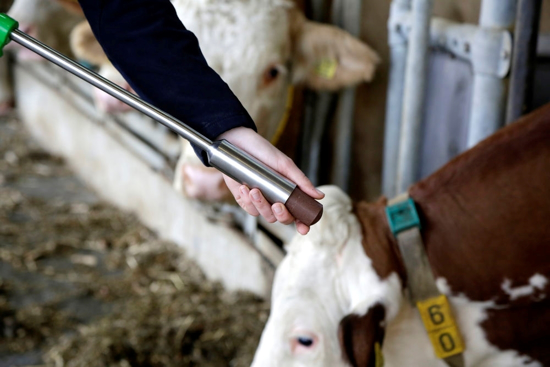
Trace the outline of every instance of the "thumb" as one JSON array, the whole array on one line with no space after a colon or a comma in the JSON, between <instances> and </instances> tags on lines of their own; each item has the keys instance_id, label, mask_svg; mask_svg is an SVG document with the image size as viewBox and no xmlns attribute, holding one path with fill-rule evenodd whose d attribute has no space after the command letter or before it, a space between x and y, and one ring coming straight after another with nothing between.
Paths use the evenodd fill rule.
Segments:
<instances>
[{"instance_id":1,"label":"thumb","mask_svg":"<svg viewBox=\"0 0 550 367\"><path fill-rule=\"evenodd\" d=\"M318 200L324 198L325 194L321 191L317 189L307 177L296 165L291 159L287 157L278 167L278 171L283 175L292 181L305 193L313 198Z\"/></svg>"}]
</instances>

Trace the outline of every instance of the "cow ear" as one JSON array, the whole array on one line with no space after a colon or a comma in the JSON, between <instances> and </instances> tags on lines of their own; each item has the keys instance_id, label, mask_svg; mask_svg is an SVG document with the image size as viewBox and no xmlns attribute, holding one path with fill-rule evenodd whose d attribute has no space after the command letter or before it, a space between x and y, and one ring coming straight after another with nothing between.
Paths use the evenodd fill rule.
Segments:
<instances>
[{"instance_id":1,"label":"cow ear","mask_svg":"<svg viewBox=\"0 0 550 367\"><path fill-rule=\"evenodd\" d=\"M360 316L354 314L348 315L340 322L338 334L341 348L344 360L354 367L374 367L383 366L383 358L381 349L385 331L384 327L385 311L384 305L377 304L368 309L366 315Z\"/></svg>"},{"instance_id":2,"label":"cow ear","mask_svg":"<svg viewBox=\"0 0 550 367\"><path fill-rule=\"evenodd\" d=\"M291 9L290 14L290 24L291 40L293 48L293 65L292 74L294 84L302 83L315 90L334 90L372 80L377 65L380 61L379 55L363 42L344 31L336 27L309 21L297 9Z\"/></svg>"},{"instance_id":3,"label":"cow ear","mask_svg":"<svg viewBox=\"0 0 550 367\"><path fill-rule=\"evenodd\" d=\"M86 21L80 23L72 30L70 38L71 49L77 58L95 65L101 65L107 63L108 59L101 46L97 40L88 22Z\"/></svg>"}]
</instances>

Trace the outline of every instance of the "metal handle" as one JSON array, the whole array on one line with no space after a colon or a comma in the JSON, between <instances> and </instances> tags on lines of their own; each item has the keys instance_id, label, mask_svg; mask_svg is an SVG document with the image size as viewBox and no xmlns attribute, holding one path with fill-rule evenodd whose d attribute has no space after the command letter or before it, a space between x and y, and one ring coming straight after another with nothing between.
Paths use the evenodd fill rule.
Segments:
<instances>
[{"instance_id":1,"label":"metal handle","mask_svg":"<svg viewBox=\"0 0 550 367\"><path fill-rule=\"evenodd\" d=\"M83 80L159 122L208 153L209 163L223 173L241 183L253 188L258 188L270 203L280 202L286 204L290 212L297 219L308 225L316 223L322 214L322 205L298 189L296 185L246 153L224 140L213 142L179 120L148 103L131 93L70 59L53 49L17 29L18 23L7 15L0 13L0 57L2 48L11 40L34 52Z\"/></svg>"}]
</instances>

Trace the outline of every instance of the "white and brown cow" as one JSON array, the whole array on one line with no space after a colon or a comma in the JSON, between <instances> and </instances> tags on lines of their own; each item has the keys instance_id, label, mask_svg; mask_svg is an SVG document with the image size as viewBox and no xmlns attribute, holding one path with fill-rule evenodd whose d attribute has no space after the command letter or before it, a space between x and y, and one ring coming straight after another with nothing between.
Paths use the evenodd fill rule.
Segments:
<instances>
[{"instance_id":1,"label":"white and brown cow","mask_svg":"<svg viewBox=\"0 0 550 367\"><path fill-rule=\"evenodd\" d=\"M449 296L465 345L464 359L466 367L550 366L550 104L496 134L450 162L436 173L410 188L409 193L417 205L423 225L422 234L427 255L440 292ZM297 236L288 247L288 254L277 270L273 290L271 314L256 353L252 367L331 366L375 366L375 342L382 343L386 366L447 366L436 358L418 313L405 295L407 281L400 253L385 216L386 198L374 203L353 204L344 193L334 187L323 187L325 215L307 236Z\"/></svg>"},{"instance_id":2,"label":"white and brown cow","mask_svg":"<svg viewBox=\"0 0 550 367\"><path fill-rule=\"evenodd\" d=\"M269 140L273 138L285 113L290 87L295 84L304 84L317 90L335 90L372 79L378 59L378 55L366 45L349 34L337 28L308 21L292 3L282 0L171 0L183 24L197 36L203 53L210 66L222 77L243 104L257 125L259 133ZM182 154L176 169L175 188L190 197L208 200L219 200L229 193L218 172L201 164L188 144L184 142ZM105 56L98 53L97 43L93 44L89 25L80 25L73 33L73 49L78 57L101 65L101 73L115 79L119 84L124 83ZM117 106L116 102L106 103L104 99L99 101L100 106ZM328 73L319 73L320 65L328 65Z\"/></svg>"}]
</instances>

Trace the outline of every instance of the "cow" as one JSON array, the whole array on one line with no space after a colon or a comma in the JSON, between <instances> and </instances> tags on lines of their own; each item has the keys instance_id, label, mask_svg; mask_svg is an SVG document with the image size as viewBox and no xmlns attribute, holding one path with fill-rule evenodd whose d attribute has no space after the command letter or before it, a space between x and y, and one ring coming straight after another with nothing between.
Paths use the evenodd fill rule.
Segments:
<instances>
[{"instance_id":1,"label":"cow","mask_svg":"<svg viewBox=\"0 0 550 367\"><path fill-rule=\"evenodd\" d=\"M256 122L259 133L270 141L276 136L287 109L287 103L292 85L303 84L317 90L335 90L372 79L379 57L368 45L337 28L308 21L292 3L282 0L232 0L228 1L172 0L179 17L187 28L195 33L208 63L230 87ZM192 198L207 200L220 200L229 194L220 174L213 169L204 167L187 143L183 142L181 156L177 165L174 183L177 190ZM98 62L102 74L107 74L125 88L129 87L116 72L105 56L99 54L89 26L81 25L72 32L72 43L74 52L80 59ZM111 111L123 107L115 102L106 102L105 97L97 102L103 109L112 107Z\"/></svg>"},{"instance_id":2,"label":"cow","mask_svg":"<svg viewBox=\"0 0 550 367\"><path fill-rule=\"evenodd\" d=\"M408 194L416 203L422 226L421 232L426 253L439 292L448 297L465 347L463 355L465 367L514 366L550 366L550 104L497 133L451 161L434 174L410 187ZM308 235L295 237L288 246L288 252L276 272L272 294L271 312L253 361L252 367L331 366L380 366L382 361L376 347L381 345L386 366L446 367L446 362L436 358L418 312L407 296L407 278L402 256L386 217L387 198L382 198L373 203L352 203L348 196L335 187L320 187L325 194L323 217Z\"/></svg>"}]
</instances>

